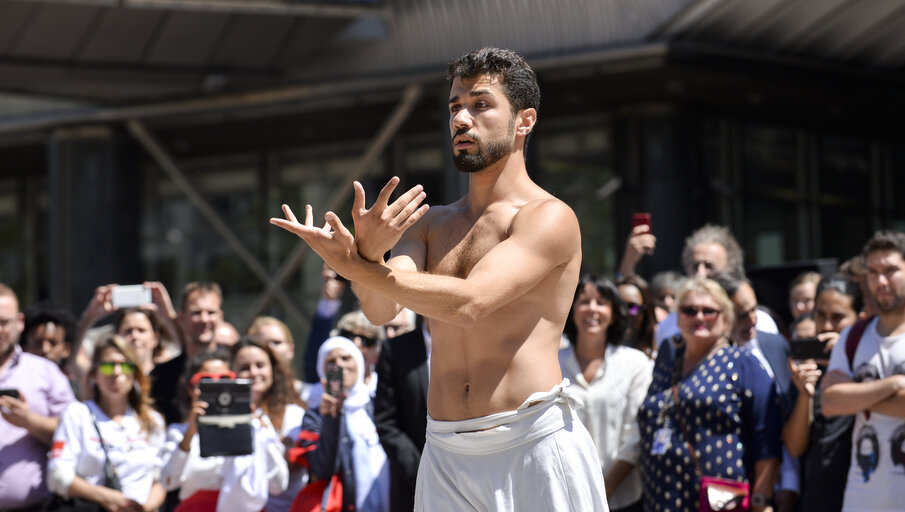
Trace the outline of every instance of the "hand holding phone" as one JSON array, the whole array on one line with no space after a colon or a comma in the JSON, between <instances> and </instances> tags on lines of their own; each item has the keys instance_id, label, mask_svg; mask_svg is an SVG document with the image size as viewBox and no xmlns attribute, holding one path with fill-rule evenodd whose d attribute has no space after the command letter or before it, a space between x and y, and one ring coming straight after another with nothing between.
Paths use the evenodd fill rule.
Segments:
<instances>
[{"instance_id":1,"label":"hand holding phone","mask_svg":"<svg viewBox=\"0 0 905 512\"><path fill-rule=\"evenodd\" d=\"M343 394L343 369L335 364L329 364L325 366L326 388L326 392L331 396L338 399L341 399Z\"/></svg>"},{"instance_id":2,"label":"hand holding phone","mask_svg":"<svg viewBox=\"0 0 905 512\"><path fill-rule=\"evenodd\" d=\"M632 219L632 223L633 233L638 232L634 229L640 226L647 226L647 232L652 232L652 217L650 213L646 212L638 212L633 214Z\"/></svg>"},{"instance_id":3,"label":"hand holding phone","mask_svg":"<svg viewBox=\"0 0 905 512\"><path fill-rule=\"evenodd\" d=\"M113 288L111 292L111 301L114 308L121 309L134 307L151 304L151 290L143 285L121 285Z\"/></svg>"},{"instance_id":4,"label":"hand holding phone","mask_svg":"<svg viewBox=\"0 0 905 512\"><path fill-rule=\"evenodd\" d=\"M790 354L792 358L796 360L821 359L826 359L828 356L825 343L816 338L797 339L790 342Z\"/></svg>"}]
</instances>

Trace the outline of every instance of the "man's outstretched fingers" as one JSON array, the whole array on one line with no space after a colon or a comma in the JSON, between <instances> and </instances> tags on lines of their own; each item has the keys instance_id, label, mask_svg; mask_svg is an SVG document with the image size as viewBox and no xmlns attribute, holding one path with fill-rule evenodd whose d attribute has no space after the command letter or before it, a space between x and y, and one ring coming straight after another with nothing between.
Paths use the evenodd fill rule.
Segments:
<instances>
[{"instance_id":1,"label":"man's outstretched fingers","mask_svg":"<svg viewBox=\"0 0 905 512\"><path fill-rule=\"evenodd\" d=\"M282 209L287 220L291 222L298 222L294 214L288 204L283 204Z\"/></svg>"},{"instance_id":2,"label":"man's outstretched fingers","mask_svg":"<svg viewBox=\"0 0 905 512\"><path fill-rule=\"evenodd\" d=\"M424 194L422 198L423 190L423 186L419 184L413 187L397 198L389 208L389 212L394 219L396 217L401 213L405 211L406 207L410 206L413 201L417 203L409 210L412 211L423 201L427 194Z\"/></svg>"},{"instance_id":3,"label":"man's outstretched fingers","mask_svg":"<svg viewBox=\"0 0 905 512\"><path fill-rule=\"evenodd\" d=\"M406 202L398 213L393 219L401 225L407 224L406 223L413 213L417 211L419 207L426 198L426 193L420 190L416 195L412 196L410 200ZM405 194L408 196L411 190Z\"/></svg>"},{"instance_id":4,"label":"man's outstretched fingers","mask_svg":"<svg viewBox=\"0 0 905 512\"><path fill-rule=\"evenodd\" d=\"M381 205L386 205L389 203L389 199L392 193L395 189L398 184L399 184L400 180L397 176L393 176L381 190L375 202L374 206Z\"/></svg>"},{"instance_id":5,"label":"man's outstretched fingers","mask_svg":"<svg viewBox=\"0 0 905 512\"><path fill-rule=\"evenodd\" d=\"M401 227L405 230L412 226L426 214L429 209L429 205L425 204L419 208L411 215L407 218L405 220Z\"/></svg>"}]
</instances>

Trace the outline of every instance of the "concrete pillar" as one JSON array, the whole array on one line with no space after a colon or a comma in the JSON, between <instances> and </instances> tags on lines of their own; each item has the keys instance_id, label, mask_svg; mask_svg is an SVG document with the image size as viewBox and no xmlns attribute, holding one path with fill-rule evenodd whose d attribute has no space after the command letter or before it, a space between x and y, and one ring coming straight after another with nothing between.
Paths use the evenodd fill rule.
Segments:
<instances>
[{"instance_id":1,"label":"concrete pillar","mask_svg":"<svg viewBox=\"0 0 905 512\"><path fill-rule=\"evenodd\" d=\"M77 314L86 306L95 288L106 283L133 284L142 281L139 242L139 178L134 160L111 128L104 126L89 126L55 131L48 145L49 178L48 233L48 266L50 298L57 306L69 308Z\"/></svg>"}]
</instances>

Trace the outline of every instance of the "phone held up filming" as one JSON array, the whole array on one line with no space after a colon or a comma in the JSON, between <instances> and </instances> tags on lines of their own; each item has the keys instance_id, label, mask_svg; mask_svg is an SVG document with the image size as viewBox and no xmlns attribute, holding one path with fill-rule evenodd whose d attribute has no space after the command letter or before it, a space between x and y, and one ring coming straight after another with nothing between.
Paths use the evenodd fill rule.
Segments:
<instances>
[{"instance_id":1,"label":"phone held up filming","mask_svg":"<svg viewBox=\"0 0 905 512\"><path fill-rule=\"evenodd\" d=\"M251 379L230 379L218 380L202 379L199 384L200 399L208 404L205 414L197 419L201 457L236 455L247 455L253 452L253 434L251 400Z\"/></svg>"}]
</instances>

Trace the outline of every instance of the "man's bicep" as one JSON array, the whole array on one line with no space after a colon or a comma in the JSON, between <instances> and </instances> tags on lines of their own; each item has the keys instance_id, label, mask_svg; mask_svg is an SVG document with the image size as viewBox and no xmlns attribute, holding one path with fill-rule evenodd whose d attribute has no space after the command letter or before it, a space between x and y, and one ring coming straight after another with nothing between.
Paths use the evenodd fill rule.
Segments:
<instances>
[{"instance_id":1,"label":"man's bicep","mask_svg":"<svg viewBox=\"0 0 905 512\"><path fill-rule=\"evenodd\" d=\"M532 289L553 270L566 265L580 254L580 237L577 221L569 208L560 204L551 204L533 208L528 214L515 219L510 237L496 246L479 261L468 276L467 280L492 295L512 300Z\"/></svg>"},{"instance_id":2,"label":"man's bicep","mask_svg":"<svg viewBox=\"0 0 905 512\"><path fill-rule=\"evenodd\" d=\"M426 238L424 231L425 227L425 223L419 222L405 233L391 251L391 255L386 265L395 270L402 270L420 272L424 271L426 264L427 249Z\"/></svg>"}]
</instances>

